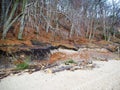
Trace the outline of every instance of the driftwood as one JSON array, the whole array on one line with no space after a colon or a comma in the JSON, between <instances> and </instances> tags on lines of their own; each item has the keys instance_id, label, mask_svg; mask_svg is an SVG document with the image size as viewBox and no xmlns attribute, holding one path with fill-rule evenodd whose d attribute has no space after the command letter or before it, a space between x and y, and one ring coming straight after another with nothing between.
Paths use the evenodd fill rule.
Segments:
<instances>
[{"instance_id":1,"label":"driftwood","mask_svg":"<svg viewBox=\"0 0 120 90\"><path fill-rule=\"evenodd\" d=\"M69 65L65 65L67 66L60 66L55 68L49 69L46 70L46 72L50 73L54 73L66 70L70 70L73 66Z\"/></svg>"},{"instance_id":2,"label":"driftwood","mask_svg":"<svg viewBox=\"0 0 120 90\"><path fill-rule=\"evenodd\" d=\"M12 70L1 70L0 73L0 79L2 79L10 75L15 75L13 74L17 75L21 75L21 74L26 72L30 74L32 74L34 72L38 71L43 70L48 73L54 73L66 70L75 71L73 70L86 69L90 69L94 68L94 64L93 63L89 64L81 65L80 63L82 62L79 62L75 63L70 63L69 65L65 65L65 63L57 63L42 65L43 64L39 65L30 65L28 69L22 70L10 69Z\"/></svg>"},{"instance_id":3,"label":"driftwood","mask_svg":"<svg viewBox=\"0 0 120 90\"><path fill-rule=\"evenodd\" d=\"M96 66L92 63L92 61L87 63L83 61L77 61L73 63L69 63L67 65L65 62L60 64L56 64L55 66L47 68L46 70L45 68L45 72L50 73L54 73L66 70L75 71L73 70L86 69L90 69L90 70Z\"/></svg>"},{"instance_id":4,"label":"driftwood","mask_svg":"<svg viewBox=\"0 0 120 90\"><path fill-rule=\"evenodd\" d=\"M0 75L0 79L2 79L10 75L8 74L3 74L5 75Z\"/></svg>"},{"instance_id":5,"label":"driftwood","mask_svg":"<svg viewBox=\"0 0 120 90\"><path fill-rule=\"evenodd\" d=\"M59 65L58 63L55 63L51 64L45 65L47 66L42 69L52 68Z\"/></svg>"},{"instance_id":6,"label":"driftwood","mask_svg":"<svg viewBox=\"0 0 120 90\"><path fill-rule=\"evenodd\" d=\"M90 70L96 66L93 64L89 64L84 66L80 65L82 66L77 66L69 65L58 67L50 69L47 69L46 72L50 73L54 73L66 70L74 71L77 70L86 69L90 69Z\"/></svg>"}]
</instances>

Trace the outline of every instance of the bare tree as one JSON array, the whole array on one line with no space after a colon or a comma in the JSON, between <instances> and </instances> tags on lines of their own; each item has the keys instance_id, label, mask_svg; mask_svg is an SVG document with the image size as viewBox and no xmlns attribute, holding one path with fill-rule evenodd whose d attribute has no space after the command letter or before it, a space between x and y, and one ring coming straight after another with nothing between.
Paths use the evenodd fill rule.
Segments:
<instances>
[{"instance_id":1,"label":"bare tree","mask_svg":"<svg viewBox=\"0 0 120 90\"><path fill-rule=\"evenodd\" d=\"M72 38L72 36L80 36L85 37L85 36L90 39L92 39L94 38L96 33L98 30L102 32L105 39L106 40L110 40L110 39L112 35L115 36L118 24L120 17L120 12L119 14L120 9L119 4L120 6L120 2L116 2L113 0L112 4L110 4L106 1L108 0L22 0L22 2L19 0L11 1L13 0L2 0L2 4L1 15L2 17L5 16L3 21L4 23L3 29L3 33L2 38L4 39L11 25L19 18L20 26L19 34L18 35L18 39L22 39L22 37L24 30L25 27L30 27L36 30L37 34L38 35L39 35L40 29L39 27L41 26L46 32L46 33L51 32L53 33L53 38L57 33L62 34L60 26L61 26L66 29L68 29L68 33L69 33L68 37ZM18 13L16 16L15 14L17 10L17 8L20 3L21 5L21 13ZM5 6L4 2L6 2L9 1L7 8L5 8ZM7 14L10 14L8 18L7 15ZM65 22L69 22L70 23L65 23ZM12 1L12 3L9 2ZM12 4L13 7L11 7Z\"/></svg>"},{"instance_id":2,"label":"bare tree","mask_svg":"<svg viewBox=\"0 0 120 90\"><path fill-rule=\"evenodd\" d=\"M19 0L15 0L13 3L13 6L11 10L10 15L7 19L7 17L5 17L5 21L3 28L2 39L5 39L7 33L9 29L12 25L19 17L21 14L18 15L13 19L15 12L18 6ZM9 8L11 7L8 7L12 4L10 3L11 4L7 7L6 14L5 16L7 16L9 13Z\"/></svg>"}]
</instances>

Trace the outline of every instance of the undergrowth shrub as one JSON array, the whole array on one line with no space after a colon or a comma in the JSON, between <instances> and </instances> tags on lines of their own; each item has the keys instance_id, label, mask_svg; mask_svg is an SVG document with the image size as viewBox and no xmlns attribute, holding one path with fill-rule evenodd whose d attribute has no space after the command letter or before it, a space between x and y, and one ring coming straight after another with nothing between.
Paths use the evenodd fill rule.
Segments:
<instances>
[{"instance_id":1,"label":"undergrowth shrub","mask_svg":"<svg viewBox=\"0 0 120 90\"><path fill-rule=\"evenodd\" d=\"M16 64L16 69L19 70L27 69L29 66L30 65L25 62L23 62L21 63L17 65Z\"/></svg>"},{"instance_id":2,"label":"undergrowth shrub","mask_svg":"<svg viewBox=\"0 0 120 90\"><path fill-rule=\"evenodd\" d=\"M74 60L70 59L71 60L65 61L65 65L73 64L77 64L76 63Z\"/></svg>"},{"instance_id":3,"label":"undergrowth shrub","mask_svg":"<svg viewBox=\"0 0 120 90\"><path fill-rule=\"evenodd\" d=\"M30 57L25 57L27 58L23 61L17 64L16 65L16 69L19 70L23 70L29 68L29 64L28 63L30 59Z\"/></svg>"}]
</instances>

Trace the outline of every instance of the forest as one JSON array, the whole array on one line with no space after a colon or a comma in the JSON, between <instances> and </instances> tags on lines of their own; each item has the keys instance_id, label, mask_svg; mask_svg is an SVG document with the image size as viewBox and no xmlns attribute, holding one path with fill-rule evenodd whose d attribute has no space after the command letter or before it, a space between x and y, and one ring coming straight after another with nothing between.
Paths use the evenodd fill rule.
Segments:
<instances>
[{"instance_id":1,"label":"forest","mask_svg":"<svg viewBox=\"0 0 120 90\"><path fill-rule=\"evenodd\" d=\"M119 1L111 0L111 2L110 2L106 0L2 0L1 5L0 16L1 16L0 20L0 24L1 38L3 39L7 38L7 34L10 32L19 39L23 39L25 35L26 36L29 36L30 29L32 29L34 35L35 33L37 38L43 30L47 33L51 32L53 38L57 35L64 39L71 38L75 36L78 37L82 37L90 39L88 40L95 39L103 39L109 41L111 41L111 37L115 37L119 38L120 28L120 3Z\"/></svg>"},{"instance_id":2,"label":"forest","mask_svg":"<svg viewBox=\"0 0 120 90\"><path fill-rule=\"evenodd\" d=\"M120 90L119 84L120 80L116 81L120 76L119 70L120 66L120 0L1 0L0 5L0 89L5 90L13 90L26 90L23 85L25 81L31 85L27 90L39 90L38 88L42 88L40 90L50 90L45 85L47 84L51 89L51 90L69 90L73 88L72 90L84 90L83 87L86 90ZM61 86L57 85L55 89L53 85L57 83L57 80L59 85L61 81L54 77L59 77L65 79L67 83L63 83L62 89L58 88ZM43 85L38 81L33 78L39 79L44 85L42 87L38 86L34 86L29 82L33 81L37 84ZM82 80L87 83L90 88L87 88L86 84L80 87L80 89L75 87L82 84ZM114 82L111 84L115 87L110 86L113 89L109 89L108 84L103 82L103 79L105 79L105 82ZM52 74L52 76L54 82L52 86L50 83L50 77L48 73ZM23 75L23 73L28 73L33 76L29 79L29 74L28 77ZM17 81L16 80L16 84L18 84L18 88L14 88L14 77ZM73 80L77 80L77 79L81 81L77 81L74 88L74 83L69 83ZM32 81L28 82L23 78L21 79L22 76ZM74 75L78 75L80 74L83 79ZM44 82L42 78L42 74L46 81ZM22 83L19 87L19 79ZM20 78L13 76L15 75L20 76ZM12 79L7 76L11 76L13 75ZM71 75L72 79L67 77ZM37 72L40 76L35 73L32 72ZM101 83L100 86L96 82ZM96 79L99 76L100 80ZM8 86L5 85L10 82ZM104 76L101 78L102 74ZM71 74L72 71L74 74ZM63 74L65 77L62 77ZM86 80L83 78L86 77ZM100 87L99 89L95 88ZM71 71L66 73L67 71ZM93 81L95 82L88 82ZM91 70L91 72L88 71ZM116 70L116 72L113 71ZM6 80L7 81L1 81ZM90 86L93 85L93 87Z\"/></svg>"}]
</instances>

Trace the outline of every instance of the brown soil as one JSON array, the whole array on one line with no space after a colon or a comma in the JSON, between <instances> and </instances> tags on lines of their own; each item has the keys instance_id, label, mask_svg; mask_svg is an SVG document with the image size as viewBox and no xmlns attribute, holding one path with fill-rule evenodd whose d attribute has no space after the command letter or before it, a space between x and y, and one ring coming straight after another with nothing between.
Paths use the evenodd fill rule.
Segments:
<instances>
[{"instance_id":1,"label":"brown soil","mask_svg":"<svg viewBox=\"0 0 120 90\"><path fill-rule=\"evenodd\" d=\"M55 31L54 33L51 31L50 30L47 34L45 30L40 27L39 26L40 30L38 33L36 30L29 27L26 27L23 34L23 38L22 40L18 40L17 37L19 29L18 30L19 25L20 24L16 25L14 28L13 27L11 31L9 31L5 40L0 40L0 50L7 51L15 51L16 48L14 47L15 45L19 45L17 46L21 45L32 46L31 40L35 40L45 43L49 43L53 46L57 46L62 45L70 48L74 48L76 44L77 45L85 45L89 44L89 40L83 37L79 37L75 36L75 35L71 38L68 37L68 32L69 34L68 30L62 29L58 31ZM50 59L50 63L51 63L57 60L61 60L66 58L66 55L63 53L53 53L55 54L51 55ZM100 44L104 45L109 44L109 43L105 41L101 41L97 42L95 40L91 40L92 42L97 44L100 45ZM89 58L89 56L88 54L84 54L82 55L81 53L81 57L88 58ZM12 48L4 47L2 46L13 46L13 47ZM0 33L0 38L2 35L2 33ZM76 56L75 54L74 57ZM66 32L66 36L65 34ZM88 57L86 57L87 55Z\"/></svg>"}]
</instances>

